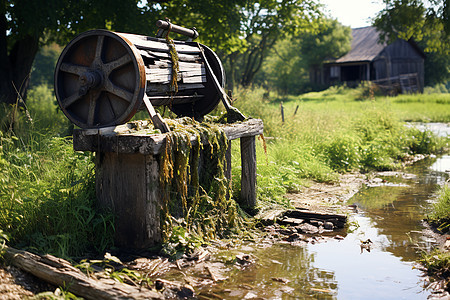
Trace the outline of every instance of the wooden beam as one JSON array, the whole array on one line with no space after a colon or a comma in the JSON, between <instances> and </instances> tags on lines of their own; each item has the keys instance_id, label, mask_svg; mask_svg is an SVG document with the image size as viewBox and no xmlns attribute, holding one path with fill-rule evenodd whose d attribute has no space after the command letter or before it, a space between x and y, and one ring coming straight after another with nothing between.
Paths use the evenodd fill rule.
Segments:
<instances>
[{"instance_id":1,"label":"wooden beam","mask_svg":"<svg viewBox=\"0 0 450 300\"><path fill-rule=\"evenodd\" d=\"M74 129L73 143L75 151L108 152L130 154L134 153L158 155L162 150L166 138L165 134L148 134L143 130L135 132L132 125L128 124L96 129ZM228 140L233 140L238 138L255 136L263 133L263 122L259 119L251 119L246 121L232 124L221 125ZM196 136L192 135L190 140L194 146L197 142ZM142 125L145 127L147 121L143 121ZM204 145L208 141L202 141Z\"/></svg>"}]
</instances>

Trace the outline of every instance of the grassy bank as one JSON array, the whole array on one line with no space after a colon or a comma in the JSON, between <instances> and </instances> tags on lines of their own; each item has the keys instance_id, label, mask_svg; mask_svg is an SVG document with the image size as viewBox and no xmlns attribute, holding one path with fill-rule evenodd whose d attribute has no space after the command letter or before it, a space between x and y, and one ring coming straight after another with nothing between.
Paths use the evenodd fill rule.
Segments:
<instances>
[{"instance_id":1,"label":"grassy bank","mask_svg":"<svg viewBox=\"0 0 450 300\"><path fill-rule=\"evenodd\" d=\"M439 249L436 249L430 253L424 253L420 262L427 268L428 274L439 281L443 281L443 287L448 291L450 291L450 252L445 252ZM441 188L437 201L433 206L432 211L427 217L427 221L435 228L444 233L448 233L450 230L450 187L447 185Z\"/></svg>"},{"instance_id":2,"label":"grassy bank","mask_svg":"<svg viewBox=\"0 0 450 300\"><path fill-rule=\"evenodd\" d=\"M299 96L281 96L267 92L262 89L240 90L236 93L236 106L248 116L263 119L268 155L264 154L262 142L258 146L258 195L260 200L284 202L282 196L286 192L299 190L311 180L326 182L337 180L339 173L358 171L366 172L399 169L405 161L417 154L425 154L436 153L448 147L448 139L435 137L431 132L421 132L414 128L406 128L403 122L425 120L438 122L450 120L450 94L422 95L411 95L392 97L363 98L364 89L349 89L340 87L329 89L323 92L311 93ZM234 165L239 164L238 147L234 147ZM234 169L234 176L239 176L239 170ZM281 106L284 112L284 123L281 114ZM412 103L416 104L415 109L410 109ZM415 117L420 111L420 118Z\"/></svg>"},{"instance_id":3,"label":"grassy bank","mask_svg":"<svg viewBox=\"0 0 450 300\"><path fill-rule=\"evenodd\" d=\"M408 98L382 98L362 101L358 90L333 88L320 93L312 93L300 96L281 96L269 93L261 89L243 89L236 91L236 106L247 115L264 120L266 150L262 138L257 144L258 170L258 200L263 207L275 202L288 205L283 196L288 191L299 191L313 180L321 182L337 181L340 173L356 171L388 170L397 168L412 155L419 153L434 153L447 146L447 141L437 138L430 133L406 128L402 122L406 120L419 121L415 111L408 112L411 103L419 103L422 120L443 121L450 110L448 95L425 98L424 102L415 96ZM55 254L62 257L81 255L87 251L101 252L112 245L113 217L107 214L100 214L95 207L94 177L92 155L73 151L70 137L65 137L70 131L70 124L56 106L50 89L41 85L30 92L26 110L9 107L1 107L0 167L0 235L7 234L12 245ZM238 195L240 170L240 154L237 142L233 142L233 189ZM281 121L280 106L283 101L285 121Z\"/></svg>"}]
</instances>

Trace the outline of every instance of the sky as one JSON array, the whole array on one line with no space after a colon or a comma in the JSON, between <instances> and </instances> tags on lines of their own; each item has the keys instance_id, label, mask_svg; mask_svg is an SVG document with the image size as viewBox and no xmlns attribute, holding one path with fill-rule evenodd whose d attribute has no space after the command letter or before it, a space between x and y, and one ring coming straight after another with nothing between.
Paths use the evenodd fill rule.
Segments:
<instances>
[{"instance_id":1,"label":"sky","mask_svg":"<svg viewBox=\"0 0 450 300\"><path fill-rule=\"evenodd\" d=\"M383 9L384 7L382 0L318 0L326 6L325 10L329 15L337 20L344 25L354 28L369 26L371 25L371 18L373 19L379 11Z\"/></svg>"}]
</instances>

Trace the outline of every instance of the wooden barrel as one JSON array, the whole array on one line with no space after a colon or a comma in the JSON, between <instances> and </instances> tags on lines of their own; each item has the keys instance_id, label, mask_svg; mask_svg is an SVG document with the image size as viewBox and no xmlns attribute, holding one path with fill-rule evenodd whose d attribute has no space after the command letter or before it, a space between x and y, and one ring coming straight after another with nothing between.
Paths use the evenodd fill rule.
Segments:
<instances>
[{"instance_id":1,"label":"wooden barrel","mask_svg":"<svg viewBox=\"0 0 450 300\"><path fill-rule=\"evenodd\" d=\"M225 76L222 64L216 54L206 46L193 42L173 41L177 58L171 56L169 44L166 40L134 34L112 32L105 30L93 30L82 33L75 38L66 46L58 60L55 71L55 92L59 105L66 116L76 125L82 128L97 128L122 124L130 120L143 105L144 92L148 96L153 106L167 105L178 117L186 116L200 119L215 108L220 100L220 95L213 83L211 76L205 69L205 64L200 54L202 48L213 71L220 83L224 86ZM175 58L180 68L177 72L172 72L172 65ZM176 75L176 86L172 81L172 74Z\"/></svg>"}]
</instances>

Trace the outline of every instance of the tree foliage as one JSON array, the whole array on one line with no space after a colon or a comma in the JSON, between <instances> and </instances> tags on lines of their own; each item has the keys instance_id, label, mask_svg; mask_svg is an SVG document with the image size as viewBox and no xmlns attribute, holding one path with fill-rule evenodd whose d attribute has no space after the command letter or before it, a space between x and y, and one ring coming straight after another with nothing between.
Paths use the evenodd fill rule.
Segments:
<instances>
[{"instance_id":1,"label":"tree foliage","mask_svg":"<svg viewBox=\"0 0 450 300\"><path fill-rule=\"evenodd\" d=\"M387 7L380 12L374 22L374 24L380 31L380 36L383 41L392 42L399 38L405 40L414 39L426 53L425 66L425 85L432 85L448 81L450 78L450 0L383 0Z\"/></svg>"},{"instance_id":2,"label":"tree foliage","mask_svg":"<svg viewBox=\"0 0 450 300\"><path fill-rule=\"evenodd\" d=\"M308 29L311 21L320 15L316 0L225 0L221 1L201 0L162 0L152 1L130 0L98 0L94 1L84 0L0 0L0 9L2 13L0 19L0 102L15 103L18 91L21 97L25 97L32 63L40 47L55 41L64 45L77 34L92 28L103 28L118 31L154 36L156 32L155 21L160 18L170 18L174 23L187 27L196 27L200 34L199 40L225 56L233 70L232 77L245 85L249 84L259 70L268 51L277 40L302 29Z\"/></svg>"},{"instance_id":3,"label":"tree foliage","mask_svg":"<svg viewBox=\"0 0 450 300\"><path fill-rule=\"evenodd\" d=\"M392 42L399 38L406 40L413 38L417 41L425 40L425 52L438 52L446 55L450 54L450 0L383 0L387 7L381 11L375 19L374 24L381 32L380 36L383 41Z\"/></svg>"},{"instance_id":4,"label":"tree foliage","mask_svg":"<svg viewBox=\"0 0 450 300\"><path fill-rule=\"evenodd\" d=\"M309 90L310 86L307 75L310 68L320 66L324 61L340 57L349 51L351 47L351 28L341 25L338 21L331 19L321 19L316 22L313 30L302 32L296 35L291 35L282 40L278 41L269 54L266 61L263 66L263 72L258 77L267 87L274 88L283 93L297 93Z\"/></svg>"},{"instance_id":5,"label":"tree foliage","mask_svg":"<svg viewBox=\"0 0 450 300\"><path fill-rule=\"evenodd\" d=\"M226 57L231 72L232 80L246 86L250 84L261 67L263 62L269 51L275 44L279 40L293 34L298 34L299 32L311 30L314 23L321 15L319 6L312 0L266 0L262 1L246 1L245 5L242 9L240 35L241 39L237 45L239 47L232 47L230 52Z\"/></svg>"}]
</instances>

